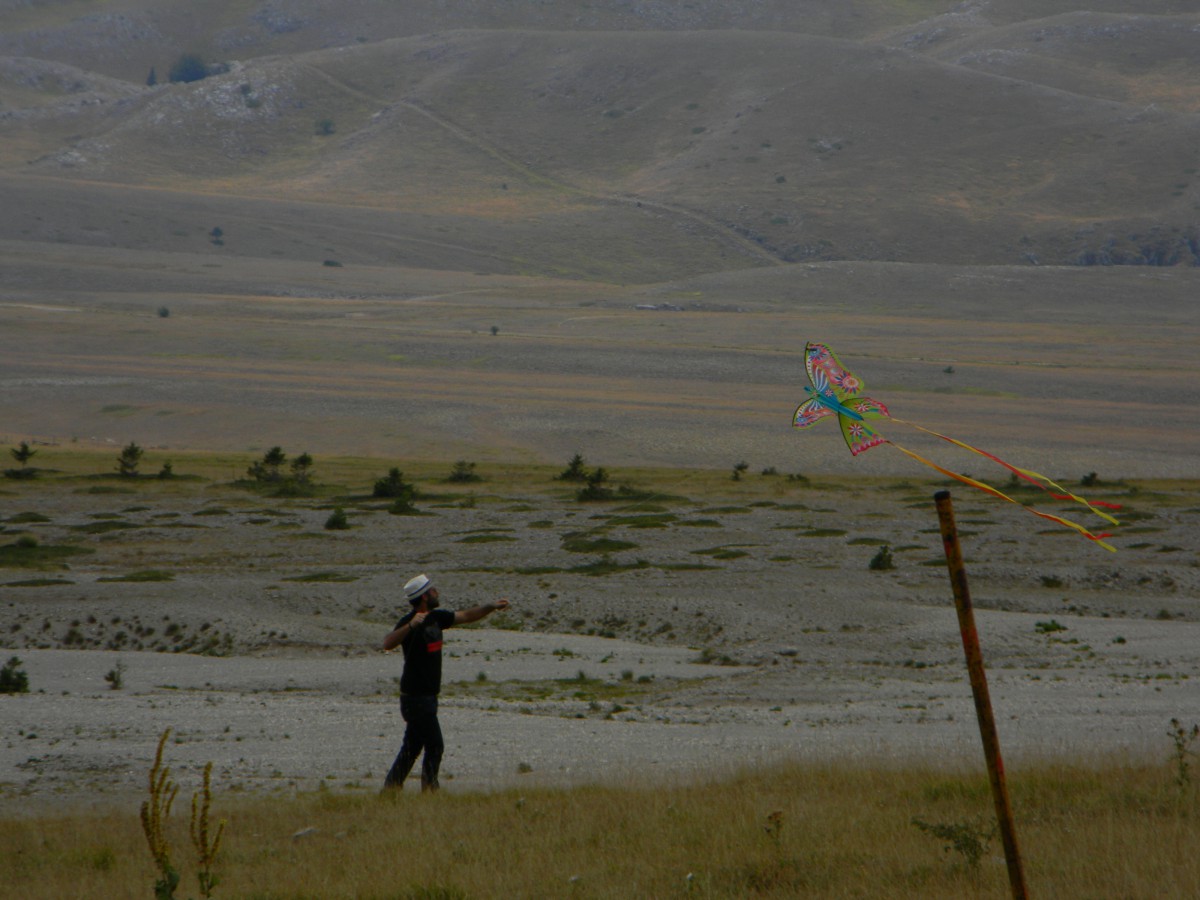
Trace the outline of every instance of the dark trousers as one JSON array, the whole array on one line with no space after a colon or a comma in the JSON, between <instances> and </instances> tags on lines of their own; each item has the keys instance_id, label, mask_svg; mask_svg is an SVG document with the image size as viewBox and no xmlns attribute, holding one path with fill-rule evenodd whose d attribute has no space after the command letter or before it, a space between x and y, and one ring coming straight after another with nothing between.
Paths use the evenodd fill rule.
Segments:
<instances>
[{"instance_id":1,"label":"dark trousers","mask_svg":"<svg viewBox=\"0 0 1200 900\"><path fill-rule=\"evenodd\" d=\"M421 776L422 790L437 790L439 769L444 750L444 743L437 715L438 696L401 695L400 702L401 714L406 723L406 729L400 750L385 780L385 787L402 787L418 757L424 752Z\"/></svg>"}]
</instances>

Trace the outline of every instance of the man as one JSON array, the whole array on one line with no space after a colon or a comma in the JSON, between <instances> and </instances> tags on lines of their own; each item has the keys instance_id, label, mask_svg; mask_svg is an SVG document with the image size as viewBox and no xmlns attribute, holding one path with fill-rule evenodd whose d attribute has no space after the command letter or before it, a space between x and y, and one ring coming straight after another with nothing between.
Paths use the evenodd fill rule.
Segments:
<instances>
[{"instance_id":1,"label":"man","mask_svg":"<svg viewBox=\"0 0 1200 900\"><path fill-rule=\"evenodd\" d=\"M427 576L421 573L404 585L405 596L413 608L384 639L382 647L386 652L401 646L405 657L400 686L400 706L406 729L400 750L385 780L385 788L401 788L418 757L424 752L421 777L422 791L438 790L438 774L444 747L437 711L441 680L443 631L455 625L478 621L495 611L507 609L510 603L505 599L461 611L439 609L439 593Z\"/></svg>"}]
</instances>

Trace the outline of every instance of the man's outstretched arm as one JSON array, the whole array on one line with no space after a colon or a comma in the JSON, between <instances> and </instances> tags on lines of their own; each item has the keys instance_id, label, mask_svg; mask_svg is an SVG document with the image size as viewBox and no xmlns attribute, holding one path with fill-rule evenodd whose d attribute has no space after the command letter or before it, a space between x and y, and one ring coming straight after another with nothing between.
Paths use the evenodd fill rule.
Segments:
<instances>
[{"instance_id":1,"label":"man's outstretched arm","mask_svg":"<svg viewBox=\"0 0 1200 900\"><path fill-rule=\"evenodd\" d=\"M506 610L509 606L509 602L506 598L493 602L484 604L465 610L456 611L454 621L456 625L475 622L498 610Z\"/></svg>"}]
</instances>

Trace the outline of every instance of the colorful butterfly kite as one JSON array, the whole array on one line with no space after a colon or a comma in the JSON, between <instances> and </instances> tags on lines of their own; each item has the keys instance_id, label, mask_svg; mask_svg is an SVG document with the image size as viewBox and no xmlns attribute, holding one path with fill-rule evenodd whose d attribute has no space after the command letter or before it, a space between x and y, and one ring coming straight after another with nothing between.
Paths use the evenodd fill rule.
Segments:
<instances>
[{"instance_id":1,"label":"colorful butterfly kite","mask_svg":"<svg viewBox=\"0 0 1200 900\"><path fill-rule=\"evenodd\" d=\"M1119 509L1117 505L1088 501L1069 492L1043 475L1013 466L986 451L891 415L883 404L862 395L863 382L843 367L831 349L823 344L809 342L806 347L805 363L811 385L804 388L811 397L797 408L793 418L793 427L808 427L828 416L836 416L849 449L855 456L871 448L885 443L942 474L1019 506L1019 502L995 488L967 476L952 472L878 434L866 420L888 419L905 424L996 462L1020 478L1050 493L1055 499L1076 501L1115 526L1120 522L1097 507ZM1030 513L1073 529L1112 552L1114 548L1103 540L1109 533L1095 534L1073 521L1025 506Z\"/></svg>"}]
</instances>

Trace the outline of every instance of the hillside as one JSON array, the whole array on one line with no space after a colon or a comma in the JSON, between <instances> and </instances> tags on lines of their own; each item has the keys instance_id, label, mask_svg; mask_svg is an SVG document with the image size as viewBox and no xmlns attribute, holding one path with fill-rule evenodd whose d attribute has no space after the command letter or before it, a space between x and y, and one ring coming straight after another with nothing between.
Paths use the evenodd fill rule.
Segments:
<instances>
[{"instance_id":1,"label":"hillside","mask_svg":"<svg viewBox=\"0 0 1200 900\"><path fill-rule=\"evenodd\" d=\"M0 3L0 184L8 208L0 239L386 265L633 283L807 261L864 260L952 264L1196 264L1200 259L1200 131L1195 36L1200 16L1185 3L1090 3L1086 12L1061 2L721 4L532 4L405 4L405 12L377 4L130 3ZM144 86L152 64L161 78L185 48L229 69L197 82ZM226 239L209 249L213 227Z\"/></svg>"}]
</instances>

